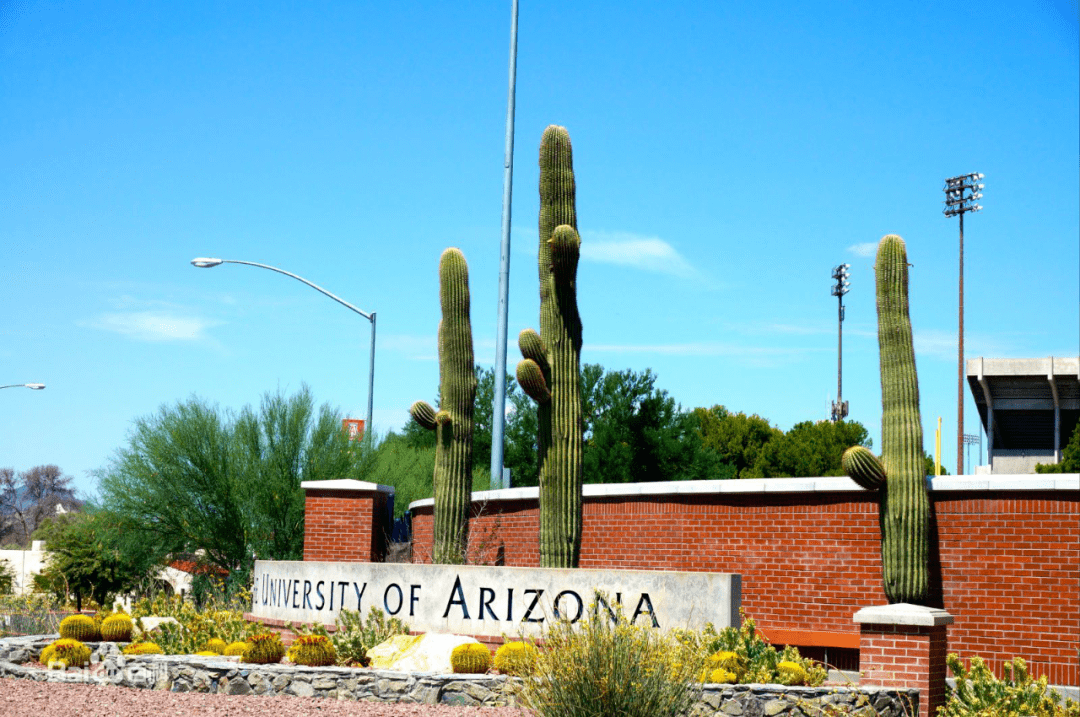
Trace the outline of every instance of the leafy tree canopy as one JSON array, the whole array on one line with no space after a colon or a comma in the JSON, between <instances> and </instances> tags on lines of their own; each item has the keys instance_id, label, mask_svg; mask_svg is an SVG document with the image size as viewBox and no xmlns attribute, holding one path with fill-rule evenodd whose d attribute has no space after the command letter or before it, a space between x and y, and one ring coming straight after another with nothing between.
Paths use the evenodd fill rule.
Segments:
<instances>
[{"instance_id":1,"label":"leafy tree canopy","mask_svg":"<svg viewBox=\"0 0 1080 717\"><path fill-rule=\"evenodd\" d=\"M282 560L301 558L303 541L303 480L362 477L364 454L360 443L350 441L341 427L341 416L326 406L316 410L310 390L305 386L295 395L267 394L258 411L249 407L236 416L194 397L171 406L162 406L157 413L136 420L126 446L117 451L106 468L98 472L103 507L128 522L136 530L172 551L204 551L207 561L229 571L248 566L254 557Z\"/></svg>"},{"instance_id":2,"label":"leafy tree canopy","mask_svg":"<svg viewBox=\"0 0 1080 717\"><path fill-rule=\"evenodd\" d=\"M0 544L28 548L31 534L49 517L56 515L58 507L68 511L79 509L82 503L76 496L71 477L64 474L57 465L40 465L18 473L11 468L0 468Z\"/></svg>"}]
</instances>

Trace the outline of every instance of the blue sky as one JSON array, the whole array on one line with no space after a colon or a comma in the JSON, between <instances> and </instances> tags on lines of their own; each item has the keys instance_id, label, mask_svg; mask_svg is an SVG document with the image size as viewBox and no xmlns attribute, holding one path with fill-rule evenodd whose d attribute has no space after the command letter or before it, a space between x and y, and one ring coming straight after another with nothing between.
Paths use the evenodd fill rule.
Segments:
<instances>
[{"instance_id":1,"label":"blue sky","mask_svg":"<svg viewBox=\"0 0 1080 717\"><path fill-rule=\"evenodd\" d=\"M378 317L374 411L377 432L403 426L410 402L436 394L437 260L444 247L459 246L470 262L473 328L478 363L492 365L495 349L510 2L290 3L4 2L0 8L0 383L44 382L47 390L0 392L0 467L56 463L92 492L91 472L124 443L133 419L195 394L234 411L270 392L310 385L316 398L362 418L367 402L369 323L296 281L248 266L193 269L192 257L211 256L267 263L299 274ZM509 335L539 323L536 274L537 146L545 125L564 124L573 139L583 255L578 300L584 324L583 361L657 373L658 383L686 408L716 405L763 415L781 428L826 417L836 390L836 301L829 293L833 265L852 264L844 336L844 397L880 447L880 397L872 268L874 244L887 232L905 237L911 264L911 304L927 449L941 415L945 464L955 464L958 226L941 214L944 178L973 171L985 173L984 210L965 220L966 352L969 357L1075 356L1080 350L1080 93L1076 2L980 3L943 8L937 3L780 3L522 2L520 16ZM966 430L977 433L978 419L969 396Z\"/></svg>"}]
</instances>

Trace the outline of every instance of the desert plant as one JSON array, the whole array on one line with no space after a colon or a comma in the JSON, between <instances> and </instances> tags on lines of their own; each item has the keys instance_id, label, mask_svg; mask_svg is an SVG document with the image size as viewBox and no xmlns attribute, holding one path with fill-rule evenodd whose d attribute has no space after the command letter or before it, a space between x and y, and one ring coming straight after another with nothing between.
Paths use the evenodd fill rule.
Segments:
<instances>
[{"instance_id":1,"label":"desert plant","mask_svg":"<svg viewBox=\"0 0 1080 717\"><path fill-rule=\"evenodd\" d=\"M565 620L556 621L544 630L542 637L543 649L538 651L531 679L523 681L522 701L542 717L610 716L631 717L651 717L684 714L695 701L701 688L696 679L696 663L693 655L684 645L658 630L632 624L621 614L614 620L603 618L585 619L573 624Z\"/></svg>"},{"instance_id":2,"label":"desert plant","mask_svg":"<svg viewBox=\"0 0 1080 717\"><path fill-rule=\"evenodd\" d=\"M785 674L779 666L787 661L801 668L805 676L800 684L816 686L824 682L827 676L826 669L811 659L802 657L796 647L788 646L779 651L757 632L755 620L740 613L742 619L739 628L729 626L717 631L711 623L700 630L673 630L676 640L687 648L698 659L698 674L701 681L729 683L794 684L791 680L799 673Z\"/></svg>"},{"instance_id":3,"label":"desert plant","mask_svg":"<svg viewBox=\"0 0 1080 717\"><path fill-rule=\"evenodd\" d=\"M845 472L863 488L878 491L880 498L879 514L884 591L890 603L924 604L927 600L929 589L929 501L926 485L918 386L908 302L908 265L904 241L897 235L887 235L880 242L875 263L882 402L882 456L880 460L865 447L855 446L846 450L841 460Z\"/></svg>"},{"instance_id":4,"label":"desert plant","mask_svg":"<svg viewBox=\"0 0 1080 717\"><path fill-rule=\"evenodd\" d=\"M247 640L249 647L242 656L241 660L246 663L263 664L279 663L286 651L278 634L274 632L266 632L253 635Z\"/></svg>"},{"instance_id":5,"label":"desert plant","mask_svg":"<svg viewBox=\"0 0 1080 717\"><path fill-rule=\"evenodd\" d=\"M224 654L227 644L224 640L217 638L213 638L206 642L204 649L220 655Z\"/></svg>"},{"instance_id":6,"label":"desert plant","mask_svg":"<svg viewBox=\"0 0 1080 717\"><path fill-rule=\"evenodd\" d=\"M330 639L323 635L305 635L297 638L288 651L288 658L296 664L310 666L326 666L335 664L337 655Z\"/></svg>"},{"instance_id":7,"label":"desert plant","mask_svg":"<svg viewBox=\"0 0 1080 717\"><path fill-rule=\"evenodd\" d=\"M582 520L583 436L580 364L582 326L576 300L576 274L581 242L576 227L575 187L569 134L564 127L552 125L545 129L540 147L539 280L540 302L540 333L528 328L519 334L519 345L523 358L515 371L519 385L537 405L538 431L538 468L540 492L540 561L542 567L577 567L580 551Z\"/></svg>"},{"instance_id":8,"label":"desert plant","mask_svg":"<svg viewBox=\"0 0 1080 717\"><path fill-rule=\"evenodd\" d=\"M237 641L238 642L233 642L227 645L223 651L222 654L226 656L243 656L244 654L250 646L247 642Z\"/></svg>"},{"instance_id":9,"label":"desert plant","mask_svg":"<svg viewBox=\"0 0 1080 717\"><path fill-rule=\"evenodd\" d=\"M90 648L78 639L62 638L45 647L40 656L40 661L51 669L65 669L69 667L81 667L89 664L91 653Z\"/></svg>"},{"instance_id":10,"label":"desert plant","mask_svg":"<svg viewBox=\"0 0 1080 717\"><path fill-rule=\"evenodd\" d=\"M1017 657L1003 665L1004 678L998 680L980 656L970 658L970 669L966 669L958 654L950 653L947 657L947 663L956 680L956 686L949 699L938 711L937 717L1080 717L1080 704L1070 699L1063 701L1059 694L1050 689L1045 674L1034 681L1029 673L1024 660Z\"/></svg>"},{"instance_id":11,"label":"desert plant","mask_svg":"<svg viewBox=\"0 0 1080 717\"><path fill-rule=\"evenodd\" d=\"M479 674L486 673L491 666L492 662L491 652L485 645L478 643L466 643L456 646L451 652L451 666L454 673Z\"/></svg>"},{"instance_id":12,"label":"desert plant","mask_svg":"<svg viewBox=\"0 0 1080 717\"><path fill-rule=\"evenodd\" d=\"M409 633L409 625L395 617L387 617L380 608L371 607L365 620L360 612L342 609L335 621L335 632L331 635L325 626L318 624L310 625L287 623L286 627L299 636L316 635L327 637L331 642L337 656L337 664L355 666L368 666L367 650L383 642L396 635Z\"/></svg>"},{"instance_id":13,"label":"desert plant","mask_svg":"<svg viewBox=\"0 0 1080 717\"><path fill-rule=\"evenodd\" d=\"M244 613L252 603L248 590L239 590L229 599L218 596L208 597L201 609L177 596L159 595L152 600L144 599L136 602L132 609L132 617L136 628L133 634L135 640L152 640L160 646L165 654L192 654L205 648L209 640L216 638L227 642L242 641L263 629L261 625L244 620ZM156 628L151 635L142 628L141 618L148 616L173 617L178 623L165 623Z\"/></svg>"},{"instance_id":14,"label":"desert plant","mask_svg":"<svg viewBox=\"0 0 1080 717\"><path fill-rule=\"evenodd\" d=\"M102 639L106 641L115 642L126 642L130 641L133 629L133 624L130 616L125 614L120 613L109 616L102 621L100 627Z\"/></svg>"},{"instance_id":15,"label":"desert plant","mask_svg":"<svg viewBox=\"0 0 1080 717\"><path fill-rule=\"evenodd\" d=\"M501 673L518 676L525 676L532 673L537 655L537 649L532 645L518 640L505 643L496 650L493 663L495 668Z\"/></svg>"},{"instance_id":16,"label":"desert plant","mask_svg":"<svg viewBox=\"0 0 1080 717\"><path fill-rule=\"evenodd\" d=\"M438 344L440 371L440 409L437 413L427 402L419 401L411 405L410 412L416 423L437 433L434 478L434 537L433 562L443 564L464 563L467 536L472 466L473 414L477 383L474 361L467 265L463 255L456 247L443 251L439 264L441 319L438 332Z\"/></svg>"},{"instance_id":17,"label":"desert plant","mask_svg":"<svg viewBox=\"0 0 1080 717\"><path fill-rule=\"evenodd\" d=\"M59 629L59 633L62 638L68 638L83 641L97 641L101 640L101 634L98 626L90 616L80 614L76 614L63 619L60 624Z\"/></svg>"},{"instance_id":18,"label":"desert plant","mask_svg":"<svg viewBox=\"0 0 1080 717\"><path fill-rule=\"evenodd\" d=\"M164 654L162 648L154 642L148 641L132 642L123 648L122 653L126 655L141 655Z\"/></svg>"}]
</instances>

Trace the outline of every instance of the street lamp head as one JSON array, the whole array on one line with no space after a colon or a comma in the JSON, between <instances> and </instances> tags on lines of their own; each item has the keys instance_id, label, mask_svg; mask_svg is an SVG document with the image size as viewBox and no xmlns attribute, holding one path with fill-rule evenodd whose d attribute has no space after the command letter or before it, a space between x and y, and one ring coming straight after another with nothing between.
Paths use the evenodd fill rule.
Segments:
<instances>
[{"instance_id":1,"label":"street lamp head","mask_svg":"<svg viewBox=\"0 0 1080 717\"><path fill-rule=\"evenodd\" d=\"M29 383L24 385L31 390L41 390L45 388L45 384L39 383Z\"/></svg>"},{"instance_id":2,"label":"street lamp head","mask_svg":"<svg viewBox=\"0 0 1080 717\"><path fill-rule=\"evenodd\" d=\"M191 260L191 264L199 268L211 268L219 265L223 263L223 260L216 258L208 258L200 257Z\"/></svg>"}]
</instances>

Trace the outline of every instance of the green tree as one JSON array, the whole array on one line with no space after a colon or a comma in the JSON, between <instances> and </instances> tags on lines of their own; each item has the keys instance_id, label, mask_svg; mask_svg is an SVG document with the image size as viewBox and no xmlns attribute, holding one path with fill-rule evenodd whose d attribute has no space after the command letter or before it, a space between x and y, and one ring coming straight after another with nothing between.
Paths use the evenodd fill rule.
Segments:
<instances>
[{"instance_id":1,"label":"green tree","mask_svg":"<svg viewBox=\"0 0 1080 717\"><path fill-rule=\"evenodd\" d=\"M806 421L794 425L788 432L777 435L763 445L751 467L744 473L742 477L817 477L846 475L841 466L841 457L846 449L855 445L870 447L871 443L867 429L859 422L821 420L816 422Z\"/></svg>"},{"instance_id":2,"label":"green tree","mask_svg":"<svg viewBox=\"0 0 1080 717\"><path fill-rule=\"evenodd\" d=\"M1080 423L1078 423L1072 434L1070 439L1062 451L1062 457L1060 462L1056 464L1036 464L1036 473L1073 473L1080 472Z\"/></svg>"},{"instance_id":3,"label":"green tree","mask_svg":"<svg viewBox=\"0 0 1080 717\"><path fill-rule=\"evenodd\" d=\"M50 464L37 466L17 473L11 468L0 468L0 545L11 545L28 549L31 534L49 517L56 514L58 506L68 510L77 510L81 505L72 486L72 478L64 474L58 466Z\"/></svg>"},{"instance_id":4,"label":"green tree","mask_svg":"<svg viewBox=\"0 0 1080 717\"><path fill-rule=\"evenodd\" d=\"M11 595L13 591L15 575L14 570L8 561L0 559L0 595Z\"/></svg>"},{"instance_id":5,"label":"green tree","mask_svg":"<svg viewBox=\"0 0 1080 717\"><path fill-rule=\"evenodd\" d=\"M716 452L722 461L733 467L737 478L750 477L750 469L755 465L765 445L774 439L783 435L781 431L773 426L764 418L756 414L733 413L721 405L714 405L711 409L697 408L693 413L697 420L697 429L705 446Z\"/></svg>"},{"instance_id":6,"label":"green tree","mask_svg":"<svg viewBox=\"0 0 1080 717\"><path fill-rule=\"evenodd\" d=\"M303 527L303 494L300 481L362 477L365 453L360 442L350 442L340 426L340 416L325 406L316 412L310 392L305 386L296 396L266 395L258 413L246 407L237 418L194 396L173 406L162 406L156 414L136 420L126 446L117 451L105 468L97 473L103 505L148 538L172 551L204 551L208 562L230 572L251 565L252 558L289 559L302 555Z\"/></svg>"},{"instance_id":7,"label":"green tree","mask_svg":"<svg viewBox=\"0 0 1080 717\"><path fill-rule=\"evenodd\" d=\"M91 598L101 605L108 605L110 598L118 593L132 591L147 584L164 564L164 552L160 544L135 538L134 532L122 517L104 511L92 509L88 512L62 514L46 520L32 538L46 542L47 562L43 577L46 582L54 586L64 585L65 597L73 595L80 610L83 598Z\"/></svg>"},{"instance_id":8,"label":"green tree","mask_svg":"<svg viewBox=\"0 0 1080 717\"><path fill-rule=\"evenodd\" d=\"M615 483L705 479L733 477L733 471L716 452L703 443L695 414L684 412L667 392L655 386L656 376L647 368L643 373L630 370L606 371L599 364L586 364L582 370L582 401L585 426L584 479L586 483Z\"/></svg>"}]
</instances>

